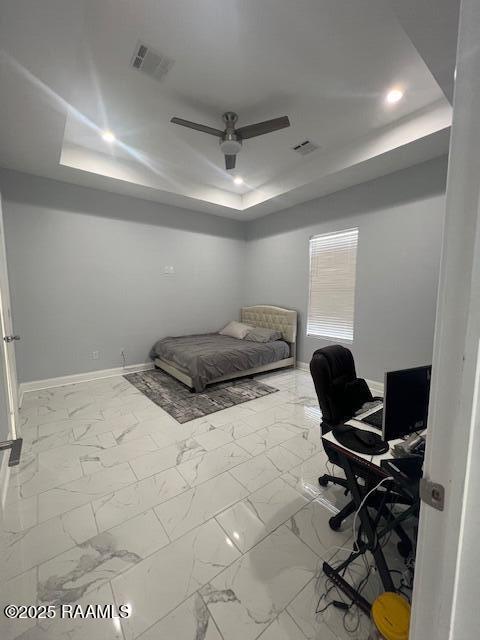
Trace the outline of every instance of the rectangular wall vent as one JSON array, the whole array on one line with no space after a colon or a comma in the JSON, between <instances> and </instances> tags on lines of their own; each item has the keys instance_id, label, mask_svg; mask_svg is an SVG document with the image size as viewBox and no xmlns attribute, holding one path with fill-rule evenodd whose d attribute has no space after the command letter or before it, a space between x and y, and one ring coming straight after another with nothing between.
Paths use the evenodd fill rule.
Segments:
<instances>
[{"instance_id":1,"label":"rectangular wall vent","mask_svg":"<svg viewBox=\"0 0 480 640\"><path fill-rule=\"evenodd\" d=\"M307 155L311 153L320 148L320 146L314 143L309 140L306 140L291 148L294 150L294 151L303 156Z\"/></svg>"},{"instance_id":2,"label":"rectangular wall vent","mask_svg":"<svg viewBox=\"0 0 480 640\"><path fill-rule=\"evenodd\" d=\"M141 71L147 75L159 81L163 80L163 79L174 64L173 60L167 56L153 49L150 46L143 43L138 43L135 49L131 62L132 67Z\"/></svg>"}]
</instances>

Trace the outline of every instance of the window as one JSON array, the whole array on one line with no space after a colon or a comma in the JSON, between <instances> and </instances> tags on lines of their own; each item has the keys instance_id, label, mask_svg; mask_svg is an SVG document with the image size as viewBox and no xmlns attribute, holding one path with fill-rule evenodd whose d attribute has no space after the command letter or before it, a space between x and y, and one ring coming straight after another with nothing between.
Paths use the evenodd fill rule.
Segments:
<instances>
[{"instance_id":1,"label":"window","mask_svg":"<svg viewBox=\"0 0 480 640\"><path fill-rule=\"evenodd\" d=\"M354 310L356 267L356 258L358 239L358 227L333 233L324 234L315 236L310 239L310 278L307 335L318 336L348 341L353 341L354 325Z\"/></svg>"}]
</instances>

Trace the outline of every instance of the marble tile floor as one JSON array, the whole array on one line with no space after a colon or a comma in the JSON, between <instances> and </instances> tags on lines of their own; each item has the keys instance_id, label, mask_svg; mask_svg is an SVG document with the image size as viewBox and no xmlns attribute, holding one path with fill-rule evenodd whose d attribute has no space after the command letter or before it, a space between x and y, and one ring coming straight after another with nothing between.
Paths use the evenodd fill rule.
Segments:
<instances>
[{"instance_id":1,"label":"marble tile floor","mask_svg":"<svg viewBox=\"0 0 480 640\"><path fill-rule=\"evenodd\" d=\"M71 385L27 394L20 413L24 448L20 466L7 470L1 502L0 559L2 611L5 604L129 604L131 617L105 620L53 619L12 621L0 616L1 640L168 640L343 640L367 637L365 619L352 634L345 630L340 613L331 608L323 615L314 614L323 586L321 562L351 544L351 523L335 534L328 528L328 518L346 501L339 487L320 488L316 479L327 469L319 432L320 414L311 379L305 371L292 370L262 375L262 380L278 388L279 392L181 425L121 377Z\"/></svg>"}]
</instances>

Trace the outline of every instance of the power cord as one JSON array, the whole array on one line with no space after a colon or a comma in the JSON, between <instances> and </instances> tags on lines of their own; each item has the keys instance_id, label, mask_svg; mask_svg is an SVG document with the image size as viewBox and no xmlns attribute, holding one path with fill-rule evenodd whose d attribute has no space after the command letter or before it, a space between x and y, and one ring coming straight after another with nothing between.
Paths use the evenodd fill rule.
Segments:
<instances>
[{"instance_id":1,"label":"power cord","mask_svg":"<svg viewBox=\"0 0 480 640\"><path fill-rule=\"evenodd\" d=\"M325 591L319 598L315 612L317 614L322 614L332 606L344 612L342 618L342 625L347 633L352 634L356 632L360 625L360 612L357 607L356 614L356 624L352 627L347 626L347 617L354 603L354 598L349 603L342 599L342 595L336 585L332 584L331 586L327 587ZM360 594L367 584L374 569L373 565L369 565L363 557L367 572L358 584L356 593ZM337 591L339 599L328 602L324 607L320 608L320 602L328 597L333 590ZM348 569L348 566L343 569L341 576L344 577ZM353 584L355 581L354 576L348 571ZM332 579L327 579L326 584Z\"/></svg>"},{"instance_id":2,"label":"power cord","mask_svg":"<svg viewBox=\"0 0 480 640\"><path fill-rule=\"evenodd\" d=\"M356 623L354 627L350 628L347 625L347 616L350 610L354 603L353 598L348 607L348 610L344 613L342 622L345 630L351 634L355 633L358 629L360 625L360 611L357 606L356 617ZM368 582L372 573L373 566L367 564L367 572L363 579L361 580L356 589L357 593L360 595L363 589L364 589Z\"/></svg>"},{"instance_id":3,"label":"power cord","mask_svg":"<svg viewBox=\"0 0 480 640\"><path fill-rule=\"evenodd\" d=\"M355 513L352 526L353 535L353 539L354 549L359 552L356 536L357 538L356 524L358 516L361 510L364 506L370 495L380 488L380 486L384 483L395 479L391 476L390 476L383 479L365 495L359 507Z\"/></svg>"}]
</instances>

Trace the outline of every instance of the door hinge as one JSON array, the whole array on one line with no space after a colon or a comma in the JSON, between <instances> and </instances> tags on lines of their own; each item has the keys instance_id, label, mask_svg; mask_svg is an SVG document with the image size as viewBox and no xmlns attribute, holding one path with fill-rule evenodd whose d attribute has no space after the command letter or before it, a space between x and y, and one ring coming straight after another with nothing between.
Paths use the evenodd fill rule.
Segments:
<instances>
[{"instance_id":1,"label":"door hinge","mask_svg":"<svg viewBox=\"0 0 480 640\"><path fill-rule=\"evenodd\" d=\"M420 497L423 502L440 511L444 511L445 499L445 489L443 485L432 481L425 477L420 480L419 490L420 488Z\"/></svg>"}]
</instances>

